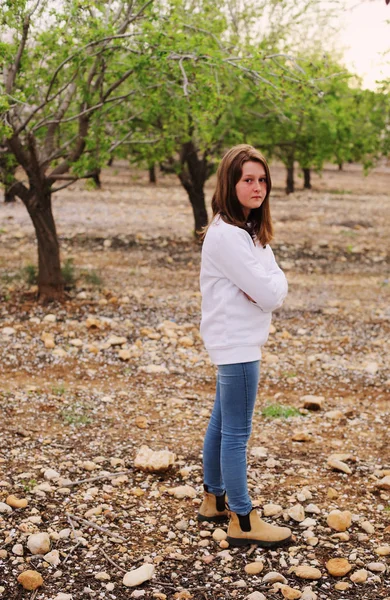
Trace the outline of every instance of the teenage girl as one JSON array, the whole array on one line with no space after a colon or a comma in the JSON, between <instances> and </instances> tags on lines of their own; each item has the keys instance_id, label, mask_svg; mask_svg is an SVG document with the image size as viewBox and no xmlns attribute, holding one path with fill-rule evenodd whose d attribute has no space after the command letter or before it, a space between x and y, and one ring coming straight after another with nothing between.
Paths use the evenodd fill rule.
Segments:
<instances>
[{"instance_id":1,"label":"teenage girl","mask_svg":"<svg viewBox=\"0 0 390 600\"><path fill-rule=\"evenodd\" d=\"M252 506L247 484L247 446L251 431L253 414L259 378L261 348L267 341L273 311L282 305L288 288L285 276L277 264L269 244L273 235L270 207L271 178L268 165L262 154L250 145L239 145L230 149L224 156L218 168L216 189L212 199L213 218L205 233L202 254L200 281L202 297L201 334L212 361L217 367L216 395L213 410L205 437L203 453L204 473L204 499L197 516L200 521L218 522L230 517L227 542L235 546L254 544L265 547L274 547L291 542L291 532L288 528L271 525L263 521ZM226 495L229 509L225 506Z\"/></svg>"}]
</instances>

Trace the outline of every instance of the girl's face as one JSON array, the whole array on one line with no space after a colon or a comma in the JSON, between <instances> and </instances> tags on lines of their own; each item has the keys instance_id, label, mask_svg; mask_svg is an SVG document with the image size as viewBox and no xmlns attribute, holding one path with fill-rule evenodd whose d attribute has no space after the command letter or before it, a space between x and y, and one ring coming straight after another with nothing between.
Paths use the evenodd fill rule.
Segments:
<instances>
[{"instance_id":1,"label":"girl's face","mask_svg":"<svg viewBox=\"0 0 390 600\"><path fill-rule=\"evenodd\" d=\"M260 162L252 161L248 161L243 164L241 177L235 188L237 197L242 207L245 218L248 218L251 210L254 209L259 208L267 195L267 181L265 168Z\"/></svg>"}]
</instances>

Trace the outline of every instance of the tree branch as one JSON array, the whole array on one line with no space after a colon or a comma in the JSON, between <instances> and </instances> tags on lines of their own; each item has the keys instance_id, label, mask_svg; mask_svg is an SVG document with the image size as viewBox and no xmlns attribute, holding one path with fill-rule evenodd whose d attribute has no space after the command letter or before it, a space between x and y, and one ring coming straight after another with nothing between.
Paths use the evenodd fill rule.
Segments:
<instances>
[{"instance_id":1,"label":"tree branch","mask_svg":"<svg viewBox=\"0 0 390 600\"><path fill-rule=\"evenodd\" d=\"M28 33L30 25L30 17L28 14L23 22L22 37L14 62L9 71L6 83L6 91L9 95L13 88L16 76L17 73L20 67L21 58L27 41Z\"/></svg>"}]
</instances>

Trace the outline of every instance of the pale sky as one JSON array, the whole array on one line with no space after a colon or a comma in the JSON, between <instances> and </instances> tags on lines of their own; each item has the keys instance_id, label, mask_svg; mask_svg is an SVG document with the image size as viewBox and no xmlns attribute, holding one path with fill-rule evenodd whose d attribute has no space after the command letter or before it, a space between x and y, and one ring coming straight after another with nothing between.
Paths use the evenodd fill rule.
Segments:
<instances>
[{"instance_id":1,"label":"pale sky","mask_svg":"<svg viewBox=\"0 0 390 600\"><path fill-rule=\"evenodd\" d=\"M390 23L385 22L390 20L390 4L386 5L385 0L347 0L348 10L344 13L343 26L338 36L340 46L345 48L344 56L347 67L362 77L364 86L373 89L375 88L375 80L383 78L390 79ZM388 51L387 56L383 57L381 53Z\"/></svg>"}]
</instances>

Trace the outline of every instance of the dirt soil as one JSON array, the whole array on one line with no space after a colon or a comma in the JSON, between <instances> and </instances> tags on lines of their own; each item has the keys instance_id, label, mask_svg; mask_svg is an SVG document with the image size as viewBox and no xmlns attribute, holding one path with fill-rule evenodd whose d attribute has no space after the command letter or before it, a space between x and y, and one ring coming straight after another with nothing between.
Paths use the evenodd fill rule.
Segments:
<instances>
[{"instance_id":1,"label":"dirt soil","mask_svg":"<svg viewBox=\"0 0 390 600\"><path fill-rule=\"evenodd\" d=\"M35 288L25 280L36 261L36 245L29 217L21 203L0 206L0 411L0 599L73 600L92 598L245 599L258 590L268 599L283 598L279 585L262 579L276 570L290 587L306 593L301 598L376 600L390 598L390 503L390 450L389 445L390 381L389 361L390 329L390 168L382 166L365 178L359 166L350 165L341 173L331 166L313 179L313 190L286 196L283 189L284 170L276 164L271 170L275 181L272 203L275 231L274 252L289 280L289 295L283 307L275 312L269 342L264 346L259 393L248 455L249 485L254 503L261 509L269 503L281 505L278 514L265 520L291 526L295 537L291 547L273 551L251 547L222 549L212 536L215 527L197 524L196 515L202 496L202 442L213 401L215 373L199 337L200 303L199 284L200 248L192 239L192 212L184 191L173 176L163 177L156 186L149 185L145 173L131 173L122 163L104 171L102 191L75 186L58 193L53 204L64 259L75 279L64 305L39 306L35 299ZM169 449L177 455L174 465L164 473L146 473L134 467L135 454L144 443L154 450ZM145 563L155 566L153 578L133 588L122 585L123 574ZM48 531L54 555L32 554L27 546L28 536ZM327 516L334 509L352 512L352 524L342 536L328 525ZM16 579L26 568L40 572L44 586L26 592ZM329 575L325 562L338 556L349 560L352 570L342 578ZM298 564L319 567L322 577L314 581L301 579L294 573ZM322 396L322 408L316 412L304 407L306 395ZM264 563L262 574L248 575L243 567L256 560ZM6 501L11 494L29 501L25 508L10 508ZM346 464L348 473L329 467L328 458L334 454ZM289 510L302 504L306 521L292 519ZM367 572L366 582L355 583L350 576L363 569ZM170 489L186 485L187 496L178 500ZM213 191L213 179L207 186L208 205ZM348 584L344 591L334 588L341 582Z\"/></svg>"}]
</instances>

